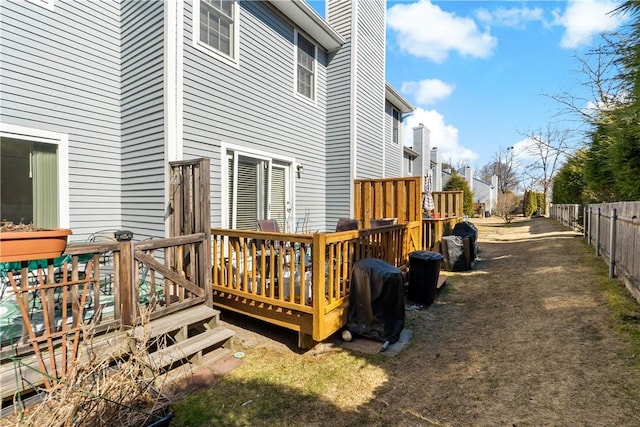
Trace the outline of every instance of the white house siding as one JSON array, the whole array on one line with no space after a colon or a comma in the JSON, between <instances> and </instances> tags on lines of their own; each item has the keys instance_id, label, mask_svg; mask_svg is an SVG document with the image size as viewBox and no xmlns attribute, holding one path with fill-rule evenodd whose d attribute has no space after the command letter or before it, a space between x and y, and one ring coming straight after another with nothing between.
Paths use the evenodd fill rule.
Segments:
<instances>
[{"instance_id":1,"label":"white house siding","mask_svg":"<svg viewBox=\"0 0 640 427\"><path fill-rule=\"evenodd\" d=\"M211 183L212 205L212 221L214 226L222 223L222 205L228 202L222 198L222 173L221 144L230 144L293 159L304 167L299 178L295 178L295 214L298 219L309 213L309 230L325 230L325 193L324 178L326 174L325 155L326 54L319 47L316 79L317 87L315 104L295 95L294 80L295 64L294 41L294 25L269 4L256 1L240 1L240 57L238 67L229 64L192 47L192 4L186 5L184 16L184 159L206 156L211 158L212 179Z\"/></svg>"},{"instance_id":2,"label":"white house siding","mask_svg":"<svg viewBox=\"0 0 640 427\"><path fill-rule=\"evenodd\" d=\"M385 103L384 128L385 159L384 172L384 177L399 177L403 176L403 159L404 153L402 139L402 121L398 125L398 142L393 142L393 106L388 102Z\"/></svg>"},{"instance_id":3,"label":"white house siding","mask_svg":"<svg viewBox=\"0 0 640 427\"><path fill-rule=\"evenodd\" d=\"M165 233L164 224L165 204L164 187L165 176L164 138L163 129L164 123L163 84L164 2L156 1L133 1L122 3L122 151L121 155L122 169L122 227L133 231L136 239L142 239L146 237L163 237Z\"/></svg>"},{"instance_id":4,"label":"white house siding","mask_svg":"<svg viewBox=\"0 0 640 427\"><path fill-rule=\"evenodd\" d=\"M356 74L355 78L356 90L355 108L356 166L356 178L379 178L383 176L383 147L385 83L385 5L385 0L356 1L357 17L354 23L357 29L355 35Z\"/></svg>"},{"instance_id":5,"label":"white house siding","mask_svg":"<svg viewBox=\"0 0 640 427\"><path fill-rule=\"evenodd\" d=\"M352 201L351 197L352 187L352 155L351 150L352 116L351 111L352 101L351 80L352 74L351 61L352 57L351 24L353 6L351 2L344 2L328 1L327 20L331 26L345 38L346 42L337 52L333 54L327 70L327 138L326 147L327 169L326 183L327 193L327 224L336 224L339 217L351 217Z\"/></svg>"},{"instance_id":6,"label":"white house siding","mask_svg":"<svg viewBox=\"0 0 640 427\"><path fill-rule=\"evenodd\" d=\"M120 85L119 2L68 2L56 1L53 8L27 1L15 2L2 1L0 5L0 47L2 54L0 65L1 104L0 123L69 135L69 199L70 225L74 232L73 240L82 239L86 234L101 228L115 228L120 226Z\"/></svg>"}]
</instances>

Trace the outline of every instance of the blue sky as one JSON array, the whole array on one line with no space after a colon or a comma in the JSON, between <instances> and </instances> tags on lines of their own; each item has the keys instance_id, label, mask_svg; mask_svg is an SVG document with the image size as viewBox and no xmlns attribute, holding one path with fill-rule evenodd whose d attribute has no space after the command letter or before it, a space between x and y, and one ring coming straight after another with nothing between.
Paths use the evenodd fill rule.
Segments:
<instances>
[{"instance_id":1,"label":"blue sky","mask_svg":"<svg viewBox=\"0 0 640 427\"><path fill-rule=\"evenodd\" d=\"M608 13L621 2L608 0L535 1L482 1L388 0L387 5L387 28L386 79L408 99L418 110L405 121L405 131L421 122L431 130L431 146L439 148L443 161L451 161L454 165L467 164L477 169L490 162L498 151L514 146L516 155L524 153L525 135L550 126L563 129L579 126L560 114L561 105L544 94L556 96L566 91L589 100L589 89L582 84L587 80L576 57L582 57L600 43L599 33L620 29L624 17ZM308 1L324 17L324 1Z\"/></svg>"}]
</instances>

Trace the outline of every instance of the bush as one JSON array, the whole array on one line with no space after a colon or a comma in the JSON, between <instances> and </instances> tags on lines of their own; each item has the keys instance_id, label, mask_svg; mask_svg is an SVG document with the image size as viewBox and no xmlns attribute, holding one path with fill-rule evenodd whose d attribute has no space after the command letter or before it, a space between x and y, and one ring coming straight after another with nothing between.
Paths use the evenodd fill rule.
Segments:
<instances>
[{"instance_id":1,"label":"bush","mask_svg":"<svg viewBox=\"0 0 640 427\"><path fill-rule=\"evenodd\" d=\"M546 214L546 199L544 193L540 192L536 192L538 193L535 193L536 197L536 201L538 212L541 216Z\"/></svg>"},{"instance_id":2,"label":"bush","mask_svg":"<svg viewBox=\"0 0 640 427\"><path fill-rule=\"evenodd\" d=\"M530 217L536 212L537 208L537 200L536 195L533 191L527 190L524 195L524 213L523 211L525 217Z\"/></svg>"},{"instance_id":3,"label":"bush","mask_svg":"<svg viewBox=\"0 0 640 427\"><path fill-rule=\"evenodd\" d=\"M511 223L515 215L517 209L520 203L519 197L515 194L509 191L505 193L499 193L498 195L496 209L496 214L502 218L506 223Z\"/></svg>"}]
</instances>

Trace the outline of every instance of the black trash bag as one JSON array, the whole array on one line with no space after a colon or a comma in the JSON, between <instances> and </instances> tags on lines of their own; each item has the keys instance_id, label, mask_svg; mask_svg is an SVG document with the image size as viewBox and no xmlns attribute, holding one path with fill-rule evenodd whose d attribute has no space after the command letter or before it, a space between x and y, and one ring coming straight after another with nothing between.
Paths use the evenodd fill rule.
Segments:
<instances>
[{"instance_id":1,"label":"black trash bag","mask_svg":"<svg viewBox=\"0 0 640 427\"><path fill-rule=\"evenodd\" d=\"M397 268L380 259L368 258L355 263L351 275L347 329L351 332L362 336L385 342L393 343L397 342L404 327L405 318L404 299L404 285L401 271Z\"/></svg>"},{"instance_id":2,"label":"black trash bag","mask_svg":"<svg viewBox=\"0 0 640 427\"><path fill-rule=\"evenodd\" d=\"M471 246L471 259L467 261L473 263L477 259L478 247L477 249L478 230L476 226L470 222L466 221L462 221L464 222L457 223L454 227L452 234L463 238L469 238Z\"/></svg>"}]
</instances>

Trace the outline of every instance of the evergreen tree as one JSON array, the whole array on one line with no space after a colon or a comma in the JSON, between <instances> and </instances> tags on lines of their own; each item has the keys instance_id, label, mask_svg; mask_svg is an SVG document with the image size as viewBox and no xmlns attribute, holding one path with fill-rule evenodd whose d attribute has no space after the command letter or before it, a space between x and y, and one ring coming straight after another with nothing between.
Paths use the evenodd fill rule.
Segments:
<instances>
[{"instance_id":1,"label":"evergreen tree","mask_svg":"<svg viewBox=\"0 0 640 427\"><path fill-rule=\"evenodd\" d=\"M552 200L554 204L583 204L595 201L587 186L584 170L587 153L585 149L578 151L562 165L554 180L552 194Z\"/></svg>"},{"instance_id":2,"label":"evergreen tree","mask_svg":"<svg viewBox=\"0 0 640 427\"><path fill-rule=\"evenodd\" d=\"M466 180L460 175L454 172L453 172L451 177L443 189L445 191L458 191L462 190L464 194L463 197L463 210L464 214L470 217L473 216L473 194Z\"/></svg>"}]
</instances>

